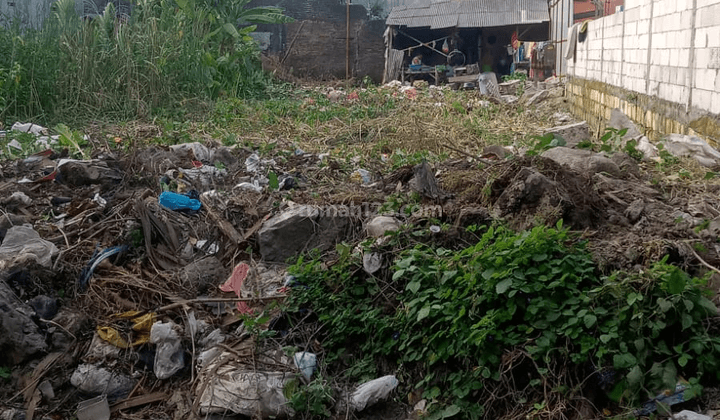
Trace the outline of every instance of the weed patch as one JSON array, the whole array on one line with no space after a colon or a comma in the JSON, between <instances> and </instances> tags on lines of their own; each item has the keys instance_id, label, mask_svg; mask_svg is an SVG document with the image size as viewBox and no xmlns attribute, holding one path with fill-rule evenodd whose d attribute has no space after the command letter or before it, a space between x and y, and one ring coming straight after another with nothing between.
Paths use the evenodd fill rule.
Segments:
<instances>
[{"instance_id":1,"label":"weed patch","mask_svg":"<svg viewBox=\"0 0 720 420\"><path fill-rule=\"evenodd\" d=\"M708 332L706 320L718 311L703 294L703 282L662 261L640 275L617 272L603 279L582 242L559 223L556 227L539 227L517 233L501 226L478 229L484 232L477 244L457 251L420 245L400 252L389 269L374 277L363 274L361 253L345 250L336 264L326 268L319 260L301 260L291 268L302 286L294 288L290 302L291 309L313 309L321 324L327 365L350 381L358 381L394 372L412 393L419 394L430 403L431 418L448 418L461 412L463 418L498 418L508 415L541 415L578 409L576 402L583 396L600 394L616 402L605 404L620 409L652 397L659 389L673 388L679 377L685 377L698 393L704 380L716 379L720 353L720 339ZM404 241L398 236L389 242L396 245ZM363 244L369 253L372 244Z\"/></svg>"}]
</instances>

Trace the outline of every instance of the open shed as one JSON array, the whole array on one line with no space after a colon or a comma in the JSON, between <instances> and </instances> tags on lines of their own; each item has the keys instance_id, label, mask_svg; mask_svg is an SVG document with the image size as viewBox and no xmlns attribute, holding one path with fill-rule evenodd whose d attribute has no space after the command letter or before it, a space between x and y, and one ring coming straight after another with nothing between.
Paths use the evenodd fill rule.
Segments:
<instances>
[{"instance_id":1,"label":"open shed","mask_svg":"<svg viewBox=\"0 0 720 420\"><path fill-rule=\"evenodd\" d=\"M533 42L548 41L550 33L550 14L547 0L416 0L413 4L393 7L386 20L386 50L385 81L400 79L412 64L416 70L419 63L423 69L441 70L470 67L482 71L492 71L499 75L510 74L513 67L513 50L511 46L514 40Z\"/></svg>"}]
</instances>

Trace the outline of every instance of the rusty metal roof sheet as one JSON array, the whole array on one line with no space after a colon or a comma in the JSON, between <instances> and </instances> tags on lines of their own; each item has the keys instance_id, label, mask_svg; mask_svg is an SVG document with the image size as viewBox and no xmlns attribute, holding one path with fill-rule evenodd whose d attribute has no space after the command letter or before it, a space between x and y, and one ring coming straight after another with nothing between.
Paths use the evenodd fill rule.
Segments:
<instances>
[{"instance_id":1,"label":"rusty metal roof sheet","mask_svg":"<svg viewBox=\"0 0 720 420\"><path fill-rule=\"evenodd\" d=\"M486 27L540 23L549 21L549 13L546 0L421 0L410 6L397 6L392 9L386 21L387 25L414 27L428 27L432 29L439 29L453 27L463 28Z\"/></svg>"}]
</instances>

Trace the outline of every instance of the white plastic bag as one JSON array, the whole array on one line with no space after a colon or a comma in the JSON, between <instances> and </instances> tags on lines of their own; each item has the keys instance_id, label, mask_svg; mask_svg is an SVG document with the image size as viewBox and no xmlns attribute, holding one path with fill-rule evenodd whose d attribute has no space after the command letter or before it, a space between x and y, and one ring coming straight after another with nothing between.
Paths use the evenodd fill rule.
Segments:
<instances>
[{"instance_id":1,"label":"white plastic bag","mask_svg":"<svg viewBox=\"0 0 720 420\"><path fill-rule=\"evenodd\" d=\"M399 382L394 375L388 375L362 384L356 388L351 397L352 408L357 411L361 411L368 407L373 405L382 400L386 399L389 395L397 386Z\"/></svg>"},{"instance_id":2,"label":"white plastic bag","mask_svg":"<svg viewBox=\"0 0 720 420\"><path fill-rule=\"evenodd\" d=\"M172 376L184 366L184 351L181 344L181 341L177 333L173 328L173 323L155 322L151 328L150 341L157 345L154 366L154 373L158 379L166 379Z\"/></svg>"},{"instance_id":3,"label":"white plastic bag","mask_svg":"<svg viewBox=\"0 0 720 420\"><path fill-rule=\"evenodd\" d=\"M28 261L34 261L43 266L47 267L51 266L52 259L58 252L58 248L52 243L41 238L33 228L27 225L13 227L8 230L0 248L0 270L7 269Z\"/></svg>"}]
</instances>

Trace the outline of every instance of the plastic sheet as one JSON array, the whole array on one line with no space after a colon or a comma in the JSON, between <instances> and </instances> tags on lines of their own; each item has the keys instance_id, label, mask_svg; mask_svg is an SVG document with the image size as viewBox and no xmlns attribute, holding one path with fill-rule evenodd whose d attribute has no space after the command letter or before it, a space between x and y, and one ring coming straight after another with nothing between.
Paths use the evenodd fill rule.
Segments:
<instances>
[{"instance_id":1,"label":"plastic sheet","mask_svg":"<svg viewBox=\"0 0 720 420\"><path fill-rule=\"evenodd\" d=\"M58 253L58 248L52 243L41 238L39 234L31 227L27 225L15 226L7 230L5 238L0 246L0 270L7 269L30 261L34 261L43 266L50 267L52 262L52 257Z\"/></svg>"}]
</instances>

